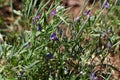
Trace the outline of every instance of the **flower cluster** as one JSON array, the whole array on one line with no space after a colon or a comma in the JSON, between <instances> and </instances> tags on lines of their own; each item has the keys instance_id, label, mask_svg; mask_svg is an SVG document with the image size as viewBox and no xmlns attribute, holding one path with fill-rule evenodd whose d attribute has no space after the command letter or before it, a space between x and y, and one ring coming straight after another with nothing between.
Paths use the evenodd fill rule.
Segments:
<instances>
[{"instance_id":1,"label":"flower cluster","mask_svg":"<svg viewBox=\"0 0 120 80\"><path fill-rule=\"evenodd\" d=\"M33 16L32 23L33 24L35 24L37 20L38 21L41 17L41 14L36 15L34 18Z\"/></svg>"},{"instance_id":2,"label":"flower cluster","mask_svg":"<svg viewBox=\"0 0 120 80\"><path fill-rule=\"evenodd\" d=\"M32 20L32 24L36 24L34 23L39 24L36 26L38 26L37 30L40 31L42 30L42 27L40 23L38 22L41 17L41 14L39 14L35 16Z\"/></svg>"},{"instance_id":3,"label":"flower cluster","mask_svg":"<svg viewBox=\"0 0 120 80\"><path fill-rule=\"evenodd\" d=\"M35 24L36 22L38 25L38 26L37 30L40 31L42 30L42 25L39 23L37 23L39 19L41 18L41 14L36 15L32 20L32 23ZM60 6L56 8L57 9L52 10L50 14L51 16L55 16L57 14L58 10L62 9L64 7L61 8ZM59 40L55 32L50 35L50 39L54 41L59 41ZM62 29L60 27L60 35L62 35Z\"/></svg>"}]
</instances>

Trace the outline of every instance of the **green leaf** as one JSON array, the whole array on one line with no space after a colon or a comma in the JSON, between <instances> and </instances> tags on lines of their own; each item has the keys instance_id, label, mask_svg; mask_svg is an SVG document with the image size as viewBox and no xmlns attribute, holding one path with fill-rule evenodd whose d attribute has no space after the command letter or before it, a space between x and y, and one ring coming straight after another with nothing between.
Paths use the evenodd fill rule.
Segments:
<instances>
[{"instance_id":1,"label":"green leaf","mask_svg":"<svg viewBox=\"0 0 120 80\"><path fill-rule=\"evenodd\" d=\"M34 62L28 66L28 68L32 68L34 66L38 63L39 63L39 60L38 60Z\"/></svg>"}]
</instances>

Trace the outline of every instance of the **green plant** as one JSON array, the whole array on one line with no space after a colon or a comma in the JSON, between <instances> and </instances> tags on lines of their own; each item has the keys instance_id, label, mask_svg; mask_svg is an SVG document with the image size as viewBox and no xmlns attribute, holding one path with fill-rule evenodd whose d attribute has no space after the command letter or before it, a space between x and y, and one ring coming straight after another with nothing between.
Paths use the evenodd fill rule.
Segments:
<instances>
[{"instance_id":1,"label":"green plant","mask_svg":"<svg viewBox=\"0 0 120 80\"><path fill-rule=\"evenodd\" d=\"M95 74L98 78L102 76L103 79L110 80L111 74L110 75L112 69L117 69L112 66L113 65L107 66L108 73L99 73L99 69L97 72L95 69L98 65L105 65L104 62L105 58L110 54L114 54L114 47L119 44L120 37L115 33L118 29L119 25L119 14L112 16L110 16L114 14L114 11L118 11L116 6L111 3L110 4L111 9L108 9L106 14L102 16L103 7L102 9L98 11L94 17L90 16L86 18L87 15L82 15L78 21L69 22L67 17L64 13L66 9L65 8L59 9L61 10L56 11L56 7L58 7L59 6L61 1L57 0L54 1L56 2L48 7L47 7L50 0L45 3L44 0L40 0L40 4L38 0L28 0L23 2L24 6L22 13L22 17L26 30L22 31L23 32L14 32L12 35L8 33L11 37L9 42L4 41L0 46L0 59L1 57L0 64L0 77L3 77L3 79L12 80L49 80L47 79L54 80L65 80L87 80L89 79L94 80ZM60 27L59 26L64 23L69 31L70 26L73 26L73 31L72 29L71 34L70 38L66 38L63 33ZM94 63L94 59L97 57L101 57L100 58L99 62ZM48 17L51 17L50 21L48 22ZM38 2L39 4L36 3Z\"/></svg>"}]
</instances>

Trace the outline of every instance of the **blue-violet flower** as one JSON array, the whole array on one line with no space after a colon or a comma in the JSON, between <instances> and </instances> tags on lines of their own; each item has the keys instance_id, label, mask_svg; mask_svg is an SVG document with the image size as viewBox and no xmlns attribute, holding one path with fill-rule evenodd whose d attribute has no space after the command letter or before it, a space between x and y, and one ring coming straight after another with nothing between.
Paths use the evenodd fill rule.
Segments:
<instances>
[{"instance_id":1,"label":"blue-violet flower","mask_svg":"<svg viewBox=\"0 0 120 80\"><path fill-rule=\"evenodd\" d=\"M50 36L50 39L54 41L59 41L57 36L56 33L52 33Z\"/></svg>"},{"instance_id":2,"label":"blue-violet flower","mask_svg":"<svg viewBox=\"0 0 120 80\"><path fill-rule=\"evenodd\" d=\"M38 31L41 31L42 29L42 28L41 24L38 24Z\"/></svg>"},{"instance_id":3,"label":"blue-violet flower","mask_svg":"<svg viewBox=\"0 0 120 80\"><path fill-rule=\"evenodd\" d=\"M47 53L46 55L46 59L52 59L52 54L51 53Z\"/></svg>"}]
</instances>

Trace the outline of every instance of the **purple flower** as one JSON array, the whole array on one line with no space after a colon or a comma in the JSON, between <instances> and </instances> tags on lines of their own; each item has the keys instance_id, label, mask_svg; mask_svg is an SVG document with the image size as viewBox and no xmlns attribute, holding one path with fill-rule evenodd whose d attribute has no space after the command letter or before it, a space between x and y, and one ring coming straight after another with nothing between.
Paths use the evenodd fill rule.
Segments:
<instances>
[{"instance_id":1,"label":"purple flower","mask_svg":"<svg viewBox=\"0 0 120 80\"><path fill-rule=\"evenodd\" d=\"M41 14L38 14L36 17L36 19L40 19L41 18Z\"/></svg>"},{"instance_id":2,"label":"purple flower","mask_svg":"<svg viewBox=\"0 0 120 80\"><path fill-rule=\"evenodd\" d=\"M54 16L55 16L57 12L55 11L57 10L52 10L51 15Z\"/></svg>"},{"instance_id":3,"label":"purple flower","mask_svg":"<svg viewBox=\"0 0 120 80\"><path fill-rule=\"evenodd\" d=\"M95 74L93 72L91 75L92 80L94 80L95 76Z\"/></svg>"},{"instance_id":4,"label":"purple flower","mask_svg":"<svg viewBox=\"0 0 120 80\"><path fill-rule=\"evenodd\" d=\"M41 18L41 14L36 15L33 19L34 20L40 19Z\"/></svg>"},{"instance_id":5,"label":"purple flower","mask_svg":"<svg viewBox=\"0 0 120 80\"><path fill-rule=\"evenodd\" d=\"M39 14L35 16L32 20L32 24L35 24L36 20L40 19L41 18L41 14Z\"/></svg>"},{"instance_id":6,"label":"purple flower","mask_svg":"<svg viewBox=\"0 0 120 80\"><path fill-rule=\"evenodd\" d=\"M56 33L52 33L50 37L51 40L55 41L59 41L57 36Z\"/></svg>"},{"instance_id":7,"label":"purple flower","mask_svg":"<svg viewBox=\"0 0 120 80\"><path fill-rule=\"evenodd\" d=\"M30 46L30 42L28 42L26 46L26 48L29 48Z\"/></svg>"},{"instance_id":8,"label":"purple flower","mask_svg":"<svg viewBox=\"0 0 120 80\"><path fill-rule=\"evenodd\" d=\"M98 80L98 77L95 76L95 73L92 73L91 75L91 79L94 80Z\"/></svg>"},{"instance_id":9,"label":"purple flower","mask_svg":"<svg viewBox=\"0 0 120 80\"><path fill-rule=\"evenodd\" d=\"M33 19L32 24L35 24L35 21Z\"/></svg>"},{"instance_id":10,"label":"purple flower","mask_svg":"<svg viewBox=\"0 0 120 80\"><path fill-rule=\"evenodd\" d=\"M110 5L107 1L104 6L106 9L109 9Z\"/></svg>"},{"instance_id":11,"label":"purple flower","mask_svg":"<svg viewBox=\"0 0 120 80\"><path fill-rule=\"evenodd\" d=\"M61 28L60 29L60 35L62 35L62 31L63 32Z\"/></svg>"},{"instance_id":12,"label":"purple flower","mask_svg":"<svg viewBox=\"0 0 120 80\"><path fill-rule=\"evenodd\" d=\"M52 54L51 53L47 53L46 55L46 59L52 59Z\"/></svg>"},{"instance_id":13,"label":"purple flower","mask_svg":"<svg viewBox=\"0 0 120 80\"><path fill-rule=\"evenodd\" d=\"M87 10L89 11L84 11L84 13L82 13L86 16L90 17L91 15L91 10Z\"/></svg>"},{"instance_id":14,"label":"purple flower","mask_svg":"<svg viewBox=\"0 0 120 80\"><path fill-rule=\"evenodd\" d=\"M109 41L107 44L107 48L109 48L109 50L112 46L112 45Z\"/></svg>"},{"instance_id":15,"label":"purple flower","mask_svg":"<svg viewBox=\"0 0 120 80\"><path fill-rule=\"evenodd\" d=\"M42 29L42 28L41 24L38 24L38 31L41 31Z\"/></svg>"}]
</instances>

